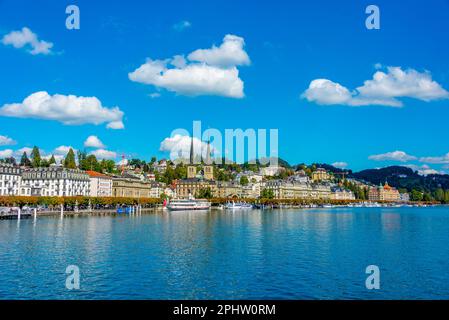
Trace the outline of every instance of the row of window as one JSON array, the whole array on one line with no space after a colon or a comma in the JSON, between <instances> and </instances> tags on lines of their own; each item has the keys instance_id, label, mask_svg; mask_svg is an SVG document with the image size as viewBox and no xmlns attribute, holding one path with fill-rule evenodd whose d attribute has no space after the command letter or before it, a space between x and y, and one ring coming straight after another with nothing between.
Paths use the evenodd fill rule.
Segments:
<instances>
[{"instance_id":1,"label":"row of window","mask_svg":"<svg viewBox=\"0 0 449 320\"><path fill-rule=\"evenodd\" d=\"M12 167L0 167L0 173L6 173L20 175L21 172L20 169Z\"/></svg>"},{"instance_id":2,"label":"row of window","mask_svg":"<svg viewBox=\"0 0 449 320\"><path fill-rule=\"evenodd\" d=\"M17 176L9 175L1 175L0 173L0 180L19 180L20 178L20 176L16 175Z\"/></svg>"}]
</instances>

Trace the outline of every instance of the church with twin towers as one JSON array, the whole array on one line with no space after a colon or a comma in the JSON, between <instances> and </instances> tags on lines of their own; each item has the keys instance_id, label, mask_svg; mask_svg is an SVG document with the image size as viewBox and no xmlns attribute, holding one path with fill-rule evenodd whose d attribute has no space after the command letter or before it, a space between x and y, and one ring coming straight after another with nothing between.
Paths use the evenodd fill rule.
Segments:
<instances>
[{"instance_id":1,"label":"church with twin towers","mask_svg":"<svg viewBox=\"0 0 449 320\"><path fill-rule=\"evenodd\" d=\"M207 144L206 158L204 162L203 169L203 178L206 180L214 180L214 173L212 163L210 145L210 139ZM194 148L194 139L192 136L191 140L190 151L189 165L187 167L187 178L189 179L193 179L197 177L197 168L200 166L195 164L195 158L194 160L195 155ZM202 159L202 152L200 152L201 157Z\"/></svg>"}]
</instances>

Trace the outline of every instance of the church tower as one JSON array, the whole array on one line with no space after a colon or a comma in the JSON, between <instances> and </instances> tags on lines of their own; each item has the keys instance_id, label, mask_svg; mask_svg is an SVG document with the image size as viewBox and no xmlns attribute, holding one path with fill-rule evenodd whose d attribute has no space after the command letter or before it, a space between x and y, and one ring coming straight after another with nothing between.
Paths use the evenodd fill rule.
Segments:
<instances>
[{"instance_id":1,"label":"church tower","mask_svg":"<svg viewBox=\"0 0 449 320\"><path fill-rule=\"evenodd\" d=\"M187 167L187 178L190 179L195 178L196 176L196 167L194 164L194 151L193 136L191 140L190 153L190 159L189 164Z\"/></svg>"},{"instance_id":2,"label":"church tower","mask_svg":"<svg viewBox=\"0 0 449 320\"><path fill-rule=\"evenodd\" d=\"M206 159L204 167L204 179L207 180L214 180L214 176L212 162L210 155L211 154L210 149L210 139L208 142L207 148Z\"/></svg>"}]
</instances>

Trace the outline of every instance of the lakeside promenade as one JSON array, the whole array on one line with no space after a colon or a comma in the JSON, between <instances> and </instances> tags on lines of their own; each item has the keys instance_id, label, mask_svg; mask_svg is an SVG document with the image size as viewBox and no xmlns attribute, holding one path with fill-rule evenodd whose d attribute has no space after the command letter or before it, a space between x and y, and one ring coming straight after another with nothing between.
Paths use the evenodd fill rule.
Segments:
<instances>
[{"instance_id":1,"label":"lakeside promenade","mask_svg":"<svg viewBox=\"0 0 449 320\"><path fill-rule=\"evenodd\" d=\"M31 206L18 207L14 206L0 207L0 220L33 218L51 216L67 217L90 216L111 216L148 214L162 212L166 210L162 201L160 203L155 200L154 203L144 206L140 204L134 205L121 205L114 208L86 208L80 209L75 206L67 208L64 205L54 206L50 208L40 208L37 206ZM299 199L294 199L270 201L256 201L252 198L251 201L243 201L246 203L252 204L254 209L268 210L281 209L300 209L333 208L362 208L385 207L424 207L442 205L434 202L411 202L401 203L395 202L355 201L327 201L326 203L310 202ZM210 210L219 211L224 211L223 203L230 200L222 199L214 199Z\"/></svg>"}]
</instances>

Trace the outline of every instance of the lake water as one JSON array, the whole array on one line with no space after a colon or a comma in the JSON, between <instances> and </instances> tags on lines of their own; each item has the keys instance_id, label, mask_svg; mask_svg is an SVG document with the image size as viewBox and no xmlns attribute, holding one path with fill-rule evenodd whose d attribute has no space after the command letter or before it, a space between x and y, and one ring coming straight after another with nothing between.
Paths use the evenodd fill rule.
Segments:
<instances>
[{"instance_id":1,"label":"lake water","mask_svg":"<svg viewBox=\"0 0 449 320\"><path fill-rule=\"evenodd\" d=\"M138 216L78 217L71 218L47 217L19 221L0 221L0 299L407 299L449 299L449 207L428 208L358 208L274 210L227 213L218 211L204 213L198 212L157 213ZM377 265L380 269L380 290L367 290L365 285L367 265ZM68 290L65 285L67 276L65 272L68 265L77 265L80 271L80 290Z\"/></svg>"}]
</instances>

